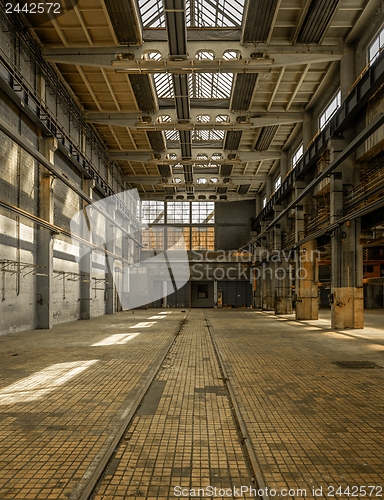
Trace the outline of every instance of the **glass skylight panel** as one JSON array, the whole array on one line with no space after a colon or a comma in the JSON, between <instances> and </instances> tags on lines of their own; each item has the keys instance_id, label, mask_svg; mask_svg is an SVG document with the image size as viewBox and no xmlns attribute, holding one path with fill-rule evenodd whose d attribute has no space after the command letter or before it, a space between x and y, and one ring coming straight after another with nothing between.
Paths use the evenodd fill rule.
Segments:
<instances>
[{"instance_id":1,"label":"glass skylight panel","mask_svg":"<svg viewBox=\"0 0 384 500\"><path fill-rule=\"evenodd\" d=\"M171 141L179 141L179 131L177 130L165 130L165 134L166 140Z\"/></svg>"},{"instance_id":2,"label":"glass skylight panel","mask_svg":"<svg viewBox=\"0 0 384 500\"><path fill-rule=\"evenodd\" d=\"M162 0L138 0L138 4L142 20L143 28L156 27L165 27L165 19L163 7Z\"/></svg>"},{"instance_id":3,"label":"glass skylight panel","mask_svg":"<svg viewBox=\"0 0 384 500\"><path fill-rule=\"evenodd\" d=\"M194 130L192 134L192 141L220 141L224 139L225 130L214 130L208 129L210 130Z\"/></svg>"},{"instance_id":4,"label":"glass skylight panel","mask_svg":"<svg viewBox=\"0 0 384 500\"><path fill-rule=\"evenodd\" d=\"M241 27L245 0L186 0L186 15L187 27L208 27L212 28L219 27ZM162 0L138 0L138 4L142 20L142 24L144 28L165 28L165 19Z\"/></svg>"},{"instance_id":5,"label":"glass skylight panel","mask_svg":"<svg viewBox=\"0 0 384 500\"><path fill-rule=\"evenodd\" d=\"M186 14L188 27L236 27L241 25L244 7L244 0L186 0L187 10Z\"/></svg>"},{"instance_id":6,"label":"glass skylight panel","mask_svg":"<svg viewBox=\"0 0 384 500\"><path fill-rule=\"evenodd\" d=\"M153 75L156 90L157 98L174 98L174 91L173 87L172 76L168 73L157 73Z\"/></svg>"},{"instance_id":7,"label":"glass skylight panel","mask_svg":"<svg viewBox=\"0 0 384 500\"><path fill-rule=\"evenodd\" d=\"M189 80L190 98L204 98L208 99L217 98L222 98L226 99L230 98L231 94L233 79L233 73L198 73L196 74L189 75Z\"/></svg>"}]
</instances>

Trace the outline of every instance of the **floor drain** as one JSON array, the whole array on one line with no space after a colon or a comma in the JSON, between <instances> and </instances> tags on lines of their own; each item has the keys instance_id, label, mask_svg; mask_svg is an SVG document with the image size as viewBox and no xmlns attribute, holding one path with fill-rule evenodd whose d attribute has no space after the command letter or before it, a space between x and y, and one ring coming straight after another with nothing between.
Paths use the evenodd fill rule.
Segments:
<instances>
[{"instance_id":1,"label":"floor drain","mask_svg":"<svg viewBox=\"0 0 384 500\"><path fill-rule=\"evenodd\" d=\"M332 363L340 367L348 369L373 369L380 368L382 367L376 364L376 363L364 361L339 361Z\"/></svg>"}]
</instances>

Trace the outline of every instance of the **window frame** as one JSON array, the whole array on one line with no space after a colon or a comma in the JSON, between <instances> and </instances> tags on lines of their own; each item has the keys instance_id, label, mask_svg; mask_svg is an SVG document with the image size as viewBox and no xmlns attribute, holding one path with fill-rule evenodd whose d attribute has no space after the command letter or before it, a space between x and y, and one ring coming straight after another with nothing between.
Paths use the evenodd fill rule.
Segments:
<instances>
[{"instance_id":1,"label":"window frame","mask_svg":"<svg viewBox=\"0 0 384 500\"><path fill-rule=\"evenodd\" d=\"M322 112L319 117L319 129L320 131L324 130L325 127L330 121L341 106L341 89L338 89L338 90L329 101ZM329 112L332 107L332 105L336 100L336 106L333 110L329 115L328 117L326 116ZM323 116L325 116L325 121L321 124Z\"/></svg>"}]
</instances>

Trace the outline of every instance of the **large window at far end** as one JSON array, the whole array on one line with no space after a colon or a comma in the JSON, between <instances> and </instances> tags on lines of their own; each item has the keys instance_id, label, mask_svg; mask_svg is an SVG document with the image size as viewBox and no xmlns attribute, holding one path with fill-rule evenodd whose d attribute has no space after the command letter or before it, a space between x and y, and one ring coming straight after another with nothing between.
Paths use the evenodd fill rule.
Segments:
<instances>
[{"instance_id":1,"label":"large window at far end","mask_svg":"<svg viewBox=\"0 0 384 500\"><path fill-rule=\"evenodd\" d=\"M319 123L320 130L322 130L325 126L330 120L341 105L341 91L339 90L320 116Z\"/></svg>"}]
</instances>

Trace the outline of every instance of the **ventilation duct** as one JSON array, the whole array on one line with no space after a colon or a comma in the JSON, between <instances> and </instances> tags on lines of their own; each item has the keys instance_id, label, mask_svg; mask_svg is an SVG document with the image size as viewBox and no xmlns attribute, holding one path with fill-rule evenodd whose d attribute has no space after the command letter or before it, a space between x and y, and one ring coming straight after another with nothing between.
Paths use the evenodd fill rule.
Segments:
<instances>
[{"instance_id":1,"label":"ventilation duct","mask_svg":"<svg viewBox=\"0 0 384 500\"><path fill-rule=\"evenodd\" d=\"M186 42L187 38L186 23L185 4L185 0L163 0L169 47L169 53L170 59L177 60L182 60L187 58L187 46Z\"/></svg>"},{"instance_id":2,"label":"ventilation duct","mask_svg":"<svg viewBox=\"0 0 384 500\"><path fill-rule=\"evenodd\" d=\"M173 195L175 193L175 189L172 187L165 187L165 193L168 195Z\"/></svg>"},{"instance_id":3,"label":"ventilation duct","mask_svg":"<svg viewBox=\"0 0 384 500\"><path fill-rule=\"evenodd\" d=\"M254 150L259 151L267 151L270 146L276 134L279 127L279 125L277 125L273 126L263 127L256 143Z\"/></svg>"},{"instance_id":4,"label":"ventilation duct","mask_svg":"<svg viewBox=\"0 0 384 500\"><path fill-rule=\"evenodd\" d=\"M104 0L105 5L115 34L117 39L120 44L129 44L142 45L142 36L138 12L136 6L136 0Z\"/></svg>"},{"instance_id":5,"label":"ventilation duct","mask_svg":"<svg viewBox=\"0 0 384 500\"><path fill-rule=\"evenodd\" d=\"M186 191L187 195L193 195L194 193L194 188L190 186L188 187L186 187ZM187 199L191 199L192 198L187 197L189 198ZM193 200L194 197L192 197Z\"/></svg>"},{"instance_id":6,"label":"ventilation duct","mask_svg":"<svg viewBox=\"0 0 384 500\"><path fill-rule=\"evenodd\" d=\"M228 177L231 176L233 168L233 165L223 164L225 165L221 165L220 171L220 175L224 177Z\"/></svg>"},{"instance_id":7,"label":"ventilation duct","mask_svg":"<svg viewBox=\"0 0 384 500\"><path fill-rule=\"evenodd\" d=\"M234 111L247 111L250 107L253 94L258 74L256 73L237 73L234 88L232 92L232 96L230 108Z\"/></svg>"},{"instance_id":8,"label":"ventilation duct","mask_svg":"<svg viewBox=\"0 0 384 500\"><path fill-rule=\"evenodd\" d=\"M226 150L235 151L233 150L238 150L240 142L242 135L242 131L228 131L226 134L224 149Z\"/></svg>"},{"instance_id":9,"label":"ventilation duct","mask_svg":"<svg viewBox=\"0 0 384 500\"><path fill-rule=\"evenodd\" d=\"M268 41L269 33L275 17L277 6L280 0L252 0L247 3L247 8L245 16L244 26L242 36L242 44L251 43L266 42Z\"/></svg>"},{"instance_id":10,"label":"ventilation duct","mask_svg":"<svg viewBox=\"0 0 384 500\"><path fill-rule=\"evenodd\" d=\"M216 192L219 194L225 194L227 191L227 187L218 187Z\"/></svg>"},{"instance_id":11,"label":"ventilation duct","mask_svg":"<svg viewBox=\"0 0 384 500\"><path fill-rule=\"evenodd\" d=\"M193 181L192 166L190 165L184 165L183 168L184 174L184 178L186 183L192 183Z\"/></svg>"},{"instance_id":12,"label":"ventilation duct","mask_svg":"<svg viewBox=\"0 0 384 500\"><path fill-rule=\"evenodd\" d=\"M192 156L191 135L191 131L187 130L181 130L180 132L179 130L180 140L181 154L183 159L190 159Z\"/></svg>"},{"instance_id":13,"label":"ventilation duct","mask_svg":"<svg viewBox=\"0 0 384 500\"><path fill-rule=\"evenodd\" d=\"M188 75L179 75L175 74L177 75L173 75L173 82L176 108L177 116L178 121L189 121L190 117L190 105L189 96L188 79Z\"/></svg>"},{"instance_id":14,"label":"ventilation duct","mask_svg":"<svg viewBox=\"0 0 384 500\"><path fill-rule=\"evenodd\" d=\"M147 131L147 136L151 146L153 150L157 152L164 151L165 151L166 148L163 133L159 131Z\"/></svg>"},{"instance_id":15,"label":"ventilation duct","mask_svg":"<svg viewBox=\"0 0 384 500\"><path fill-rule=\"evenodd\" d=\"M153 92L151 83L149 75L140 74L138 75L129 75L130 82L136 99L137 104L140 110L145 113L152 113L156 111L156 106L155 97Z\"/></svg>"},{"instance_id":16,"label":"ventilation duct","mask_svg":"<svg viewBox=\"0 0 384 500\"><path fill-rule=\"evenodd\" d=\"M321 40L339 4L340 0L312 0L312 1L299 33L298 38L298 42L303 43L320 43Z\"/></svg>"}]
</instances>

